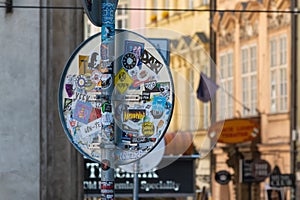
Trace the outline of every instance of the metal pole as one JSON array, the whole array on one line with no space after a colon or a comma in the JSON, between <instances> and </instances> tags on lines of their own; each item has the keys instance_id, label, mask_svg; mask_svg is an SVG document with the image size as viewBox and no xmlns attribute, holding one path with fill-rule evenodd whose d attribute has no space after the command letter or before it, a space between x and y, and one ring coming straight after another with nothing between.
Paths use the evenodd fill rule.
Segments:
<instances>
[{"instance_id":1,"label":"metal pole","mask_svg":"<svg viewBox=\"0 0 300 200\"><path fill-rule=\"evenodd\" d=\"M252 200L252 183L248 183L248 199L251 200Z\"/></svg>"},{"instance_id":2,"label":"metal pole","mask_svg":"<svg viewBox=\"0 0 300 200\"><path fill-rule=\"evenodd\" d=\"M139 164L140 164L139 160L135 162L134 165L134 181L133 179L134 184L133 195L133 200L138 200L139 194L139 176L138 178Z\"/></svg>"},{"instance_id":3,"label":"metal pole","mask_svg":"<svg viewBox=\"0 0 300 200\"><path fill-rule=\"evenodd\" d=\"M290 118L291 122L290 129L291 159L291 167L290 169L292 174L296 175L297 169L296 165L297 159L297 144L295 135L297 128L297 74L297 22L297 15L293 14L291 14L291 24L292 28L291 33L291 41L293 41L291 44L291 50L292 48L291 57L291 72L292 70L291 77L291 102L290 100L291 105ZM291 200L293 200L297 199L297 187L296 180L293 181L295 181L294 185L296 185L291 188ZM291 10L293 11L298 7L297 2L298 1L291 1Z\"/></svg>"},{"instance_id":4,"label":"metal pole","mask_svg":"<svg viewBox=\"0 0 300 200\"><path fill-rule=\"evenodd\" d=\"M113 64L115 59L115 20L116 0L101 0L102 21L101 34L101 45L100 49L101 61L102 68L105 72L101 75L111 80L111 85L106 88L102 88L101 92L102 112L102 138L100 146L101 148L101 200L115 200L114 175L115 152L114 137L114 121L112 111L112 104L111 99L114 87L114 68Z\"/></svg>"},{"instance_id":5,"label":"metal pole","mask_svg":"<svg viewBox=\"0 0 300 200\"><path fill-rule=\"evenodd\" d=\"M211 59L210 61L211 77L216 83L216 58L217 54L216 49L216 34L213 29L211 25L210 27L210 50L209 48L210 54ZM210 155L210 180L209 184L210 186L208 191L210 191L210 194L213 198L213 192L214 194L213 187L213 176L215 172L216 166L216 158L213 153L213 150L211 150ZM211 109L211 124L214 124L216 121L216 106L215 104L211 104L212 108ZM210 9L215 10L216 10L217 6L217 4L216 0L211 0L210 3ZM210 12L210 22L212 22L215 14L215 12ZM212 145L213 144L209 145L212 146Z\"/></svg>"}]
</instances>

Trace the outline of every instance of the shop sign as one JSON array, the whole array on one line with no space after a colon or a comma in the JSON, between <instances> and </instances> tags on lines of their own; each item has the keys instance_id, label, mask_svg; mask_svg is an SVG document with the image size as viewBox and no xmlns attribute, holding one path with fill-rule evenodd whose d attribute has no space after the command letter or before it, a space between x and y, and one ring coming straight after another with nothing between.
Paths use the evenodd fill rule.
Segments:
<instances>
[{"instance_id":1,"label":"shop sign","mask_svg":"<svg viewBox=\"0 0 300 200\"><path fill-rule=\"evenodd\" d=\"M231 175L228 171L222 170L220 171L218 171L215 176L216 183L217 181L219 184L224 185L228 184L231 179Z\"/></svg>"},{"instance_id":2,"label":"shop sign","mask_svg":"<svg viewBox=\"0 0 300 200\"><path fill-rule=\"evenodd\" d=\"M218 122L212 126L209 130L209 135L211 135L215 136L215 135L219 136L218 141L219 143L234 144L241 143L251 141L257 137L259 133L259 124L256 122L252 120L240 119L233 119L231 120L227 120ZM221 133L219 134L213 134L215 133Z\"/></svg>"},{"instance_id":3,"label":"shop sign","mask_svg":"<svg viewBox=\"0 0 300 200\"><path fill-rule=\"evenodd\" d=\"M166 167L160 169L159 167L160 165L164 166L165 164L170 162L170 160L175 158L163 158L161 162L158 167L158 170L154 170L147 172L138 174L139 180L139 197L149 197L149 195L159 197L172 197L189 196L193 196L195 192L195 176L194 168L195 170L194 158L190 157L184 157L178 159ZM101 168L100 164L94 162L89 160L85 159L84 163L85 167L83 187L84 187L84 194L87 196L92 196L97 197L100 195L101 183ZM125 171L120 168L115 168L115 182L114 184L116 197L127 197L133 194L133 190L134 186L133 181L134 174Z\"/></svg>"},{"instance_id":4,"label":"shop sign","mask_svg":"<svg viewBox=\"0 0 300 200\"><path fill-rule=\"evenodd\" d=\"M271 169L270 165L267 161L259 159L255 160L241 160L240 165L242 166L240 167L241 173L241 179L240 181L244 183L261 182L265 180L270 174L271 173Z\"/></svg>"},{"instance_id":5,"label":"shop sign","mask_svg":"<svg viewBox=\"0 0 300 200\"><path fill-rule=\"evenodd\" d=\"M295 185L295 175L293 174L281 174L280 170L278 166L275 166L271 175L270 176L270 186L273 187L294 187Z\"/></svg>"}]
</instances>

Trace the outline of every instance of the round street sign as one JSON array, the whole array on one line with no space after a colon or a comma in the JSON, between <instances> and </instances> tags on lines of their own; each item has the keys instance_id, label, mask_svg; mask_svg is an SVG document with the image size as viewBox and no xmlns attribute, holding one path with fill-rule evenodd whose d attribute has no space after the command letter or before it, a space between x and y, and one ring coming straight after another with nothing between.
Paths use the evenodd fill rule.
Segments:
<instances>
[{"instance_id":1,"label":"round street sign","mask_svg":"<svg viewBox=\"0 0 300 200\"><path fill-rule=\"evenodd\" d=\"M231 179L231 175L228 171L222 170L220 171L218 171L215 175L215 179L219 184L224 185L228 184Z\"/></svg>"},{"instance_id":2,"label":"round street sign","mask_svg":"<svg viewBox=\"0 0 300 200\"><path fill-rule=\"evenodd\" d=\"M163 137L169 125L173 113L174 97L174 88L171 73L164 59L157 49L145 38L138 34L128 31L117 30L114 40L117 46L114 58L105 58L100 54L105 54L109 51L111 47L100 41L101 33L96 34L82 43L74 52L66 65L61 78L58 98L60 119L66 134L73 145L86 157L97 162L101 162L101 151L100 144L104 141L115 141L115 163L111 166L126 164L135 161L150 152L160 141ZM105 91L113 88L112 97L104 96Z\"/></svg>"}]
</instances>

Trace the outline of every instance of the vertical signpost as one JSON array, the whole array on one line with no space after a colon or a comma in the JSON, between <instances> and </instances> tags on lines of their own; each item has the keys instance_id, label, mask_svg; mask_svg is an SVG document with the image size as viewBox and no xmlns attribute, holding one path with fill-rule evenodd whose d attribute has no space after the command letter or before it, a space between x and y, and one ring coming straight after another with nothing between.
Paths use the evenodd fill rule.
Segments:
<instances>
[{"instance_id":1,"label":"vertical signpost","mask_svg":"<svg viewBox=\"0 0 300 200\"><path fill-rule=\"evenodd\" d=\"M102 122L102 127L111 127L107 133L107 129L103 128L101 133L102 139L100 144L101 152L101 199L106 200L114 200L114 171L115 157L114 153L115 145L114 146L115 138L115 129L112 111L112 103L111 99L114 88L114 80L113 75L115 67L114 68L115 52L115 13L117 5L116 4L116 0L102 0L101 9L102 16L101 39L100 53L101 61L102 68L105 73L106 76L111 76L112 84L106 90L102 90L101 101L104 106L104 114ZM105 74L100 74L102 76Z\"/></svg>"}]
</instances>

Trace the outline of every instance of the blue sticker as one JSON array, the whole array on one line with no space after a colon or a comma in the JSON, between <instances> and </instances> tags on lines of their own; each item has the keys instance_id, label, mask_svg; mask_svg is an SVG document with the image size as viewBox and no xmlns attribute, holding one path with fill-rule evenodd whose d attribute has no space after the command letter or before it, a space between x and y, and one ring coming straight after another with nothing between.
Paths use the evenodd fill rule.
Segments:
<instances>
[{"instance_id":1,"label":"blue sticker","mask_svg":"<svg viewBox=\"0 0 300 200\"><path fill-rule=\"evenodd\" d=\"M152 105L152 110L150 111L152 115L155 119L157 119L161 118L165 110L165 106L167 101L166 97L158 96L154 96L153 102Z\"/></svg>"},{"instance_id":2,"label":"blue sticker","mask_svg":"<svg viewBox=\"0 0 300 200\"><path fill-rule=\"evenodd\" d=\"M163 107L165 107L165 105L167 101L166 97L160 96L154 96L153 101L153 106L159 105Z\"/></svg>"},{"instance_id":3,"label":"blue sticker","mask_svg":"<svg viewBox=\"0 0 300 200\"><path fill-rule=\"evenodd\" d=\"M115 33L115 28L114 26L116 25L112 24L107 24L103 25L103 30L102 28L103 33L102 36L102 40L108 40L114 37Z\"/></svg>"},{"instance_id":4,"label":"blue sticker","mask_svg":"<svg viewBox=\"0 0 300 200\"><path fill-rule=\"evenodd\" d=\"M137 41L126 40L125 43L125 52L129 52L134 53L137 59L137 66L140 67L142 66L141 57L144 50L144 43L136 42Z\"/></svg>"},{"instance_id":5,"label":"blue sticker","mask_svg":"<svg viewBox=\"0 0 300 200\"><path fill-rule=\"evenodd\" d=\"M102 3L102 23L105 24L115 24L115 8L116 8L115 4L111 3Z\"/></svg>"}]
</instances>

